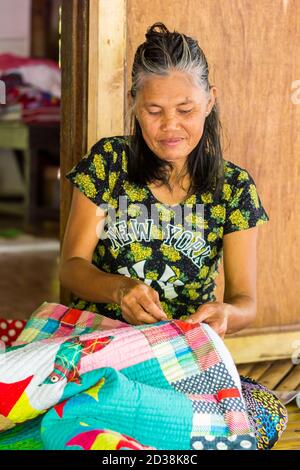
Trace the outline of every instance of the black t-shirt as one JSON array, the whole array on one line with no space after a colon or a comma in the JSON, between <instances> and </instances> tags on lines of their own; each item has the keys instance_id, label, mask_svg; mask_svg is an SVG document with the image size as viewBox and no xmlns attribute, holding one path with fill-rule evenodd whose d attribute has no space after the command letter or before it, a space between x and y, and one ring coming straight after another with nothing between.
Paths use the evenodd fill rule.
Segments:
<instances>
[{"instance_id":1,"label":"black t-shirt","mask_svg":"<svg viewBox=\"0 0 300 470\"><path fill-rule=\"evenodd\" d=\"M177 206L167 206L157 200L147 185L143 187L129 183L127 175L128 141L126 136L115 136L101 139L90 150L65 176L69 180L93 202L108 211L105 228L94 251L92 263L100 269L109 273L120 274L141 280L158 292L162 306L169 318L184 319L191 314L202 304L216 300L214 293L215 281L222 256L223 236L231 232L250 228L267 222L269 218L262 205L253 180L248 171L229 161L224 159L224 182L221 197L218 202L214 202L212 193L208 192L193 195ZM72 303L73 308L97 312L112 318L122 319L120 305L90 302L76 297Z\"/></svg>"}]
</instances>

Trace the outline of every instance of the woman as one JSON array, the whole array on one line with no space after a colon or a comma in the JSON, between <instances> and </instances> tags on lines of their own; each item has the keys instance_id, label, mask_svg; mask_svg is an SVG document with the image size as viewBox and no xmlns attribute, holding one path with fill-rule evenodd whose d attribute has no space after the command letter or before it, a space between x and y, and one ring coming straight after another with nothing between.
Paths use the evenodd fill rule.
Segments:
<instances>
[{"instance_id":1,"label":"woman","mask_svg":"<svg viewBox=\"0 0 300 470\"><path fill-rule=\"evenodd\" d=\"M136 325L174 318L207 323L221 336L241 330L254 320L256 312L256 247L258 226L269 220L257 193L255 184L248 171L223 158L220 142L220 126L217 102L217 88L209 84L207 61L196 40L176 32L171 33L163 24L157 23L147 30L146 40L136 51L132 72L132 87L130 91L130 110L133 126L129 135L101 139L66 176L75 186L61 256L60 277L62 284L76 294L72 307L93 311ZM223 302L217 302L213 292L222 254L224 259L225 288ZM277 413L276 424L281 421Z\"/></svg>"}]
</instances>

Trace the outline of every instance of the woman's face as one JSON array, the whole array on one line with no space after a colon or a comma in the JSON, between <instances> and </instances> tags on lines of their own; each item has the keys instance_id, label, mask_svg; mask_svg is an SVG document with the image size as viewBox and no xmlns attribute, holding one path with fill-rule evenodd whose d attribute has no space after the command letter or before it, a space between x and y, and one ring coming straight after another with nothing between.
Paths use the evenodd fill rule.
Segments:
<instances>
[{"instance_id":1,"label":"woman's face","mask_svg":"<svg viewBox=\"0 0 300 470\"><path fill-rule=\"evenodd\" d=\"M141 89L137 94L136 103L136 114L139 121L144 139L150 149L160 158L172 162L177 168L181 169L190 153L197 145L202 135L207 111L209 113L215 102L216 91L215 86L211 88L209 96L203 89L196 85L188 74L183 72L173 71L167 76L156 76L146 78Z\"/></svg>"}]
</instances>

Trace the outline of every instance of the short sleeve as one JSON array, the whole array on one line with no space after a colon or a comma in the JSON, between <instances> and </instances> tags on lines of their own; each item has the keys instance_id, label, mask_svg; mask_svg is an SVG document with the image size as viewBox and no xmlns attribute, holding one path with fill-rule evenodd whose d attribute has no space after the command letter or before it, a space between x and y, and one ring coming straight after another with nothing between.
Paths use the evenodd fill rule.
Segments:
<instances>
[{"instance_id":1,"label":"short sleeve","mask_svg":"<svg viewBox=\"0 0 300 470\"><path fill-rule=\"evenodd\" d=\"M113 148L111 143L108 138L103 138L96 143L88 152L70 171L65 174L65 177L87 197L98 206L109 202L111 195L111 186L110 188L111 175L114 170L113 157Z\"/></svg>"},{"instance_id":2,"label":"short sleeve","mask_svg":"<svg viewBox=\"0 0 300 470\"><path fill-rule=\"evenodd\" d=\"M223 234L225 234L250 228L260 225L269 221L269 217L265 210L259 197L255 183L248 171L242 169L238 175L234 185L232 185L231 190L232 197L230 199L226 211L226 217Z\"/></svg>"}]
</instances>

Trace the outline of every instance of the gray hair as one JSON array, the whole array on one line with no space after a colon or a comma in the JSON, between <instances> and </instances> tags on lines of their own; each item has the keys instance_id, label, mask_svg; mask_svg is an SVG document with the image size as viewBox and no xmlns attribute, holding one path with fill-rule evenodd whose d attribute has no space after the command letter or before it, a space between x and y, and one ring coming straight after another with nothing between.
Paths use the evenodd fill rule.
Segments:
<instances>
[{"instance_id":1,"label":"gray hair","mask_svg":"<svg viewBox=\"0 0 300 470\"><path fill-rule=\"evenodd\" d=\"M185 72L190 75L195 84L201 87L208 95L210 88L208 77L209 70L207 61L203 52L196 40L179 32L170 32L163 23L158 22L154 24L147 30L146 37L146 41L139 46L136 51L132 68L132 86L130 92L133 101L126 114L125 120L127 132L131 130L134 126L135 118L134 114L136 102L135 101L138 91L142 89L145 80L153 75L167 76L170 72L175 71Z\"/></svg>"}]
</instances>

